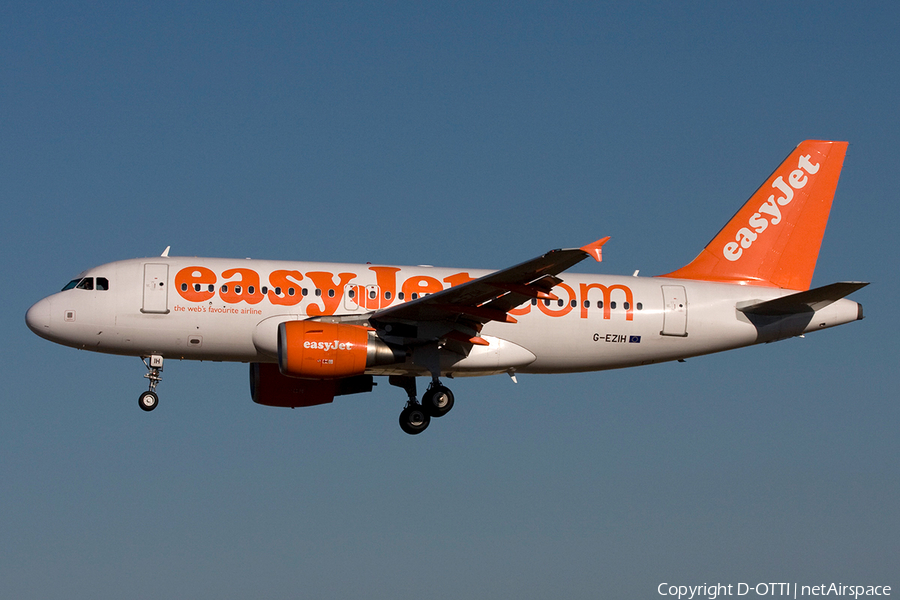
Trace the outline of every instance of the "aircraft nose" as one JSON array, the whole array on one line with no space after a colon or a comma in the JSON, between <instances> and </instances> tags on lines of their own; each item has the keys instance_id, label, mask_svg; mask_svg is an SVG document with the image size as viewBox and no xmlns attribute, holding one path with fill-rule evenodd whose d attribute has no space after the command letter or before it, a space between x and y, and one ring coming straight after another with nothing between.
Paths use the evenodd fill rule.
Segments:
<instances>
[{"instance_id":1,"label":"aircraft nose","mask_svg":"<svg viewBox=\"0 0 900 600\"><path fill-rule=\"evenodd\" d=\"M36 334L42 337L48 336L50 325L50 316L51 312L49 299L45 298L34 304L26 313L25 319L28 327Z\"/></svg>"}]
</instances>

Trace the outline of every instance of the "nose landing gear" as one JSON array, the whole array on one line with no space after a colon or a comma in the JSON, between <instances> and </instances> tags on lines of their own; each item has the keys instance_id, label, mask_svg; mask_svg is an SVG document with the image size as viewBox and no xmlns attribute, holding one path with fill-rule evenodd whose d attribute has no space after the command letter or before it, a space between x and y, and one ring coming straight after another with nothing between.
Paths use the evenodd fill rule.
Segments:
<instances>
[{"instance_id":1,"label":"nose landing gear","mask_svg":"<svg viewBox=\"0 0 900 600\"><path fill-rule=\"evenodd\" d=\"M155 388L162 379L160 374L163 368L163 357L159 355L152 355L142 359L149 372L143 376L149 380L149 390L140 394L138 402L141 409L148 412L154 410L157 406L159 401L158 396L155 392Z\"/></svg>"}]
</instances>

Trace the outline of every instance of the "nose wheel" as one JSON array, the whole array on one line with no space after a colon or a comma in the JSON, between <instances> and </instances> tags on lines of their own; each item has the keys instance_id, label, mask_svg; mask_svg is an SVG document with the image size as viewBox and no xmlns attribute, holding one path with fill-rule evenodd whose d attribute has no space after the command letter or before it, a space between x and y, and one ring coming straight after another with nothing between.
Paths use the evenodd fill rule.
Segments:
<instances>
[{"instance_id":1,"label":"nose wheel","mask_svg":"<svg viewBox=\"0 0 900 600\"><path fill-rule=\"evenodd\" d=\"M148 412L154 410L157 406L159 401L158 396L155 392L155 388L161 381L161 372L163 368L163 357L159 355L151 355L150 357L142 359L149 372L143 376L149 380L149 390L140 394L138 402L141 409Z\"/></svg>"},{"instance_id":2,"label":"nose wheel","mask_svg":"<svg viewBox=\"0 0 900 600\"><path fill-rule=\"evenodd\" d=\"M158 404L158 397L156 393L152 391L146 391L141 394L138 401L141 409L148 412L154 410Z\"/></svg>"}]
</instances>

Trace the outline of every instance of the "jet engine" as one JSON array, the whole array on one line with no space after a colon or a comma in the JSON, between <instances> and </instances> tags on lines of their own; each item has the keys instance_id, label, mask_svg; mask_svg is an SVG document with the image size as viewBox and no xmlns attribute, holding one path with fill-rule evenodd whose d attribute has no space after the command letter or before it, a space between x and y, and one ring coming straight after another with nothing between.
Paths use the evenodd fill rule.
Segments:
<instances>
[{"instance_id":1,"label":"jet engine","mask_svg":"<svg viewBox=\"0 0 900 600\"><path fill-rule=\"evenodd\" d=\"M405 361L405 352L388 344L369 333L369 329L360 326L316 321L288 321L280 324L278 330L278 355L280 372L284 375L297 378L330 380L362 375L368 367L391 364Z\"/></svg>"},{"instance_id":2,"label":"jet engine","mask_svg":"<svg viewBox=\"0 0 900 600\"><path fill-rule=\"evenodd\" d=\"M321 380L313 380L290 377L281 374L277 365L269 363L250 363L250 388L253 401L262 405L280 407L302 407L313 406L332 402L335 396L369 392L373 389L374 384L372 375L360 375L343 379Z\"/></svg>"}]
</instances>

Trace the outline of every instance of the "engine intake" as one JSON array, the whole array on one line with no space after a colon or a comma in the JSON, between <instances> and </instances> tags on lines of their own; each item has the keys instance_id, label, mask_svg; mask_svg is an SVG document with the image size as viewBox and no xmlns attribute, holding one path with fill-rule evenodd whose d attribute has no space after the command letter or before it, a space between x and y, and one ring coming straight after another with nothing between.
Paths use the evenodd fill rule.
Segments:
<instances>
[{"instance_id":1,"label":"engine intake","mask_svg":"<svg viewBox=\"0 0 900 600\"><path fill-rule=\"evenodd\" d=\"M370 334L368 329L360 326L316 321L288 321L280 324L278 330L278 358L281 373L288 376L311 379L335 379L364 374L366 368L405 361L405 353Z\"/></svg>"}]
</instances>

